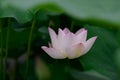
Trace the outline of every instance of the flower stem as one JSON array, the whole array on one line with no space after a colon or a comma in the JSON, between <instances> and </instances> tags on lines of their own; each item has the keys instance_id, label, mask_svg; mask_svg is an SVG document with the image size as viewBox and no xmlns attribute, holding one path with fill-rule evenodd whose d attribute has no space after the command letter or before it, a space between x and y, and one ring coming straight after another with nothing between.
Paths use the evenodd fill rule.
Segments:
<instances>
[{"instance_id":1,"label":"flower stem","mask_svg":"<svg viewBox=\"0 0 120 80\"><path fill-rule=\"evenodd\" d=\"M74 22L72 20L70 30L72 31L74 27Z\"/></svg>"},{"instance_id":2,"label":"flower stem","mask_svg":"<svg viewBox=\"0 0 120 80\"><path fill-rule=\"evenodd\" d=\"M2 80L2 69L3 65L2 67L3 63L3 57L2 46L3 48L2 43L3 43L2 40L2 20L0 20L0 45L1 43L0 48L1 48L0 55L0 80Z\"/></svg>"},{"instance_id":3,"label":"flower stem","mask_svg":"<svg viewBox=\"0 0 120 80\"><path fill-rule=\"evenodd\" d=\"M29 67L29 60L30 50L32 38L33 31L35 24L35 18L34 18L32 23L31 30L30 30L28 43L27 53L26 66L26 70L24 78L24 80L27 80L28 73Z\"/></svg>"},{"instance_id":4,"label":"flower stem","mask_svg":"<svg viewBox=\"0 0 120 80\"><path fill-rule=\"evenodd\" d=\"M3 69L4 67L3 71L4 69L3 74L3 80L6 80L6 68L7 62L8 50L9 37L10 33L10 19L8 19L8 25L7 30L6 43L6 51L4 61L5 59L4 64L4 65Z\"/></svg>"}]
</instances>

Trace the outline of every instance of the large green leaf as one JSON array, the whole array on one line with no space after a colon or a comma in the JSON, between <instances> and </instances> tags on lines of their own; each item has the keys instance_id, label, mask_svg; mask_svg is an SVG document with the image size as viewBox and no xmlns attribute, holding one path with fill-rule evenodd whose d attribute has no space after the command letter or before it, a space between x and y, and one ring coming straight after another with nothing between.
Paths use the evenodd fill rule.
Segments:
<instances>
[{"instance_id":1,"label":"large green leaf","mask_svg":"<svg viewBox=\"0 0 120 80\"><path fill-rule=\"evenodd\" d=\"M119 69L119 74L120 72L120 50L119 48L116 52L115 59L117 65Z\"/></svg>"},{"instance_id":2,"label":"large green leaf","mask_svg":"<svg viewBox=\"0 0 120 80\"><path fill-rule=\"evenodd\" d=\"M119 6L120 0L89 0L91 1L87 0L73 0L75 1L71 0L54 0L56 3L58 5L68 14L82 21L88 22L90 23L103 25L116 26L120 26L120 9L119 11L120 4Z\"/></svg>"},{"instance_id":3,"label":"large green leaf","mask_svg":"<svg viewBox=\"0 0 120 80\"><path fill-rule=\"evenodd\" d=\"M1 13L0 11L0 18L9 17L13 17L18 20L18 21L23 23L31 20L36 12L40 9L45 9L47 11L52 11L59 12L60 10L56 7L53 5L51 5L52 2L48 0L28 0L30 1L24 0L2 0L1 5L2 5L0 9Z\"/></svg>"},{"instance_id":4,"label":"large green leaf","mask_svg":"<svg viewBox=\"0 0 120 80\"><path fill-rule=\"evenodd\" d=\"M110 80L110 79L102 75L101 75L98 73L94 71L85 72L81 72L76 70L72 70L70 73L72 77L76 80Z\"/></svg>"},{"instance_id":5,"label":"large green leaf","mask_svg":"<svg viewBox=\"0 0 120 80\"><path fill-rule=\"evenodd\" d=\"M92 36L97 35L98 37L92 49L85 55L81 57L79 58L81 59L79 59L83 66L85 70L94 70L112 79L113 80L119 80L120 78L119 79L118 69L114 61L114 57L116 52L117 47L118 49L118 44L113 34L111 34L113 33L102 28L94 27L89 27L91 26L87 27L85 28L87 28L89 32L88 31L88 36Z\"/></svg>"},{"instance_id":6,"label":"large green leaf","mask_svg":"<svg viewBox=\"0 0 120 80\"><path fill-rule=\"evenodd\" d=\"M120 0L90 0L92 1L86 0L54 0L28 0L30 1L24 0L2 0L1 2L2 4L0 5L2 5L0 9L0 18L7 17L13 17L17 19L18 21L22 22L26 22L32 19L33 15L40 9L44 9L48 11L56 12L60 13L63 12L79 20L94 24L103 25L116 26L116 27L120 26L120 8L119 10L120 4L119 6Z\"/></svg>"}]
</instances>

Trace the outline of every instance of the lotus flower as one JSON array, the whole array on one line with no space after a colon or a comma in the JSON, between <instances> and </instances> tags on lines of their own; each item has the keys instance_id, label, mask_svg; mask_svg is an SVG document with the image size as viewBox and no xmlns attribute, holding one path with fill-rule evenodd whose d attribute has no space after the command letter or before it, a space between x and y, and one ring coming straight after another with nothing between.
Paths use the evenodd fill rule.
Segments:
<instances>
[{"instance_id":1,"label":"lotus flower","mask_svg":"<svg viewBox=\"0 0 120 80\"><path fill-rule=\"evenodd\" d=\"M68 28L66 28L63 30L59 28L58 35L57 35L53 29L49 28L50 37L51 39L51 43L49 43L49 48L45 46L40 47L51 57L55 59L63 59L67 58L72 59L77 58L87 53L90 49L94 43L97 37L98 36L93 37L86 41L87 35L87 30L86 30L83 28L77 31L75 34L71 32L70 31Z\"/></svg>"}]
</instances>

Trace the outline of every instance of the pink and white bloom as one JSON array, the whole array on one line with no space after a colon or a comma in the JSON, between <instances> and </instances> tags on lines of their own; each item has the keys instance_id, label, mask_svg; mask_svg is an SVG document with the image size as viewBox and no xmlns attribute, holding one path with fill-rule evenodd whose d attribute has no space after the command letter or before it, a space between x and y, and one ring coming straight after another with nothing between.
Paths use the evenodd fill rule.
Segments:
<instances>
[{"instance_id":1,"label":"pink and white bloom","mask_svg":"<svg viewBox=\"0 0 120 80\"><path fill-rule=\"evenodd\" d=\"M45 46L40 47L50 56L55 59L62 59L67 58L72 59L77 58L87 53L90 49L94 43L97 37L97 36L91 38L87 40L86 41L87 35L87 30L86 30L83 28L79 30L75 33L69 32L71 31L67 28L66 28L63 30L59 28L58 32L58 36L53 29L49 28L50 37L51 39L51 43L49 43L49 48Z\"/></svg>"}]
</instances>

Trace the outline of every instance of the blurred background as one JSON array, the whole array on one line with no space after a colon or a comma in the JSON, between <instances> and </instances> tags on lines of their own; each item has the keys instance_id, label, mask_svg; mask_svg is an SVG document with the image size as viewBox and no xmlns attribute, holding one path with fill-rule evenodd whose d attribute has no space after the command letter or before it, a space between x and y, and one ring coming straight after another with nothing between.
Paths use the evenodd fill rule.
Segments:
<instances>
[{"instance_id":1,"label":"blurred background","mask_svg":"<svg viewBox=\"0 0 120 80\"><path fill-rule=\"evenodd\" d=\"M120 0L64 0L0 0L0 80L119 80L120 78ZM92 37L97 35L98 37L93 47L87 54L76 59L69 60L69 59L58 60L50 58L42 49L41 51L41 46L46 45L50 42L50 39L48 31L49 26L57 32L58 28L69 28L73 32L75 32L81 28L84 28L88 30L88 38Z\"/></svg>"}]
</instances>

